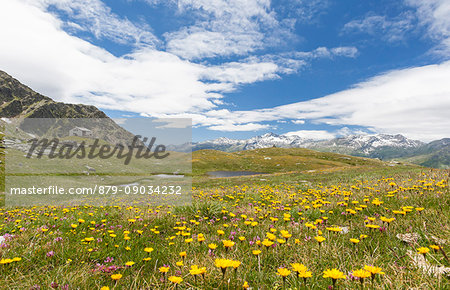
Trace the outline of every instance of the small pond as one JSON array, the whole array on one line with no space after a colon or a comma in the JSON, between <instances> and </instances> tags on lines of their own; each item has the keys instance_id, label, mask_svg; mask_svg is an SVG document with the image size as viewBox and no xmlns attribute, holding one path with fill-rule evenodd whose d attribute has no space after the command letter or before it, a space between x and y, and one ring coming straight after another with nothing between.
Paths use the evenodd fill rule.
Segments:
<instances>
[{"instance_id":1,"label":"small pond","mask_svg":"<svg viewBox=\"0 0 450 290\"><path fill-rule=\"evenodd\" d=\"M244 171L210 171L212 172L207 172L208 175L212 177L227 177L244 176L253 175L264 174L266 174L262 172Z\"/></svg>"}]
</instances>

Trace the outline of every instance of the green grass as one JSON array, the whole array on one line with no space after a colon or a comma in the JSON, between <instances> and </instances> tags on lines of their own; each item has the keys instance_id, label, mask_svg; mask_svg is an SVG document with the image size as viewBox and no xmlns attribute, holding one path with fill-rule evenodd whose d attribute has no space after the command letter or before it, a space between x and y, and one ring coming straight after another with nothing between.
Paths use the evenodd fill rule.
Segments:
<instances>
[{"instance_id":1,"label":"green grass","mask_svg":"<svg viewBox=\"0 0 450 290\"><path fill-rule=\"evenodd\" d=\"M235 171L251 171L269 173L275 173L298 172L308 170L312 170L343 167L355 167L359 166L370 167L382 167L386 164L377 160L331 153L322 152L301 148L292 148L288 149L282 148L264 148L230 153L213 150L201 150L193 152L192 157L192 166L194 175L204 175L210 171L222 170Z\"/></svg>"},{"instance_id":2,"label":"green grass","mask_svg":"<svg viewBox=\"0 0 450 290\"><path fill-rule=\"evenodd\" d=\"M0 250L0 259L20 257L21 261L0 265L1 288L27 289L37 284L44 290L54 281L60 286L68 285L70 289L99 289L103 286L118 289L145 289L176 288L166 277L173 275L180 276L184 279L177 289L240 289L245 281L255 289L305 288L304 281L291 272L284 285L282 278L276 274L278 267L290 267L290 263L303 263L313 274L306 281L306 289L326 289L333 282L322 277L324 269L337 268L346 275L369 264L381 267L385 275L366 280L363 285L365 289L449 289L449 280L445 275L433 276L425 273L412 262L416 248L436 244L432 236L448 240L440 245L444 252L430 252L426 257L429 265L449 267L448 255L450 203L448 183L449 172L407 165L387 166L382 162L353 157L349 160L340 155L298 150L271 148L230 154L208 151L193 152L194 168L193 201L191 205L174 207L137 207L123 202L113 206L98 207L90 206L59 207L9 208L1 209L0 235L6 233L14 235ZM270 172L274 174L229 178L207 178L203 173L214 170L245 170ZM275 240L276 247L267 249L252 242L265 238L270 228L276 228L275 235L280 238L280 230L286 230L292 235L285 244ZM213 265L216 258L238 260L242 263L235 273L232 268L227 269L224 280L220 270ZM354 289L361 287L359 282L347 279L338 281L335 288ZM188 273L191 265L206 266L206 275L196 279ZM418 240L410 243L403 242L395 236L403 233L418 233ZM376 219L370 223L386 227L382 231L368 229L365 225L368 217ZM348 234L333 233L326 229L333 225L348 228ZM222 240L230 239L233 231L235 245L228 251L223 247ZM176 266L181 251L188 252L182 267ZM320 229L326 240L320 246L314 239ZM381 216L397 218L388 227L380 220ZM108 274L96 264L119 267ZM167 264L171 268L165 278L157 269ZM349 238L359 238L361 234L369 236L354 246ZM398 215L392 210L410 210L405 206L412 206L412 211ZM119 273L124 276L115 283L110 276ZM213 242L219 246L212 253L207 247ZM316 223L317 230L308 229L306 223ZM257 249L262 250L259 259L251 253ZM201 243L196 239L201 232L206 240ZM127 261L136 262L130 269L124 265ZM384 203L379 206L372 203L376 198ZM155 250L149 254L143 250L150 246ZM306 166L297 164L303 158L307 159ZM94 237L92 242L82 242L86 237ZM346 213L348 208L355 210L355 215ZM115 259L111 262L105 262L108 256ZM245 237L245 242L238 241L240 236ZM219 235L217 230L223 230L225 235ZM151 261L142 261L149 256Z\"/></svg>"}]
</instances>

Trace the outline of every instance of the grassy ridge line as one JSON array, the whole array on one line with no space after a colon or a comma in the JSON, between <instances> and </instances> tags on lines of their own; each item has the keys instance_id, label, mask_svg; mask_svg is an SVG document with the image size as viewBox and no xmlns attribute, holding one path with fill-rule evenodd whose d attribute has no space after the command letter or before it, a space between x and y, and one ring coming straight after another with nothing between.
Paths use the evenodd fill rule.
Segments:
<instances>
[{"instance_id":1,"label":"grassy ridge line","mask_svg":"<svg viewBox=\"0 0 450 290\"><path fill-rule=\"evenodd\" d=\"M266 148L260 149L242 151L231 153L213 150L200 150L192 153L193 174L198 176L203 175L210 171L222 170L235 171L252 171L268 173L291 172L299 172L307 170L316 170L320 169L344 167L367 166L375 168L385 167L386 163L378 160L344 155L334 153L322 152L301 148Z\"/></svg>"}]
</instances>

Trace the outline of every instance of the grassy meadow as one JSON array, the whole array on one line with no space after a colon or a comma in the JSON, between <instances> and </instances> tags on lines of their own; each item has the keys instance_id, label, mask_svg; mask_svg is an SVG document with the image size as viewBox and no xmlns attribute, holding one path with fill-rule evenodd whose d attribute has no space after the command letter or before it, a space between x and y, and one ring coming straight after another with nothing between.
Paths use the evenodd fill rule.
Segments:
<instances>
[{"instance_id":1,"label":"grassy meadow","mask_svg":"<svg viewBox=\"0 0 450 290\"><path fill-rule=\"evenodd\" d=\"M449 289L450 223L448 170L437 170L405 164L390 165L380 161L301 149L286 149L270 148L232 153L205 150L193 152L193 203L185 206L131 206L126 203L102 207L89 206L55 207L0 208L0 234L5 238L0 244L0 289L290 289ZM261 175L225 178L210 178L205 173L213 170L249 170L268 173Z\"/></svg>"}]
</instances>

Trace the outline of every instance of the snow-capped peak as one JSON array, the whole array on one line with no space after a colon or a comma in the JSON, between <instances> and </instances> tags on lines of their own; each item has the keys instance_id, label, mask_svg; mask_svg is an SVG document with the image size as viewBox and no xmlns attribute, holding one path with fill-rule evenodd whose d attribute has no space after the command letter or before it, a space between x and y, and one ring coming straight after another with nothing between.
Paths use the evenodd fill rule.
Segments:
<instances>
[{"instance_id":1,"label":"snow-capped peak","mask_svg":"<svg viewBox=\"0 0 450 290\"><path fill-rule=\"evenodd\" d=\"M201 142L194 145L194 149L213 149L233 151L273 147L292 148L296 148L300 147L307 148L319 148L323 149L330 148L344 148L366 154L369 154L379 148L388 147L411 149L417 148L425 144L421 142L409 139L400 134L394 135L385 134L369 135L351 135L330 140L321 141L305 139L295 135L279 135L270 132L262 135L253 137L246 140L240 140L223 137L214 140Z\"/></svg>"}]
</instances>

